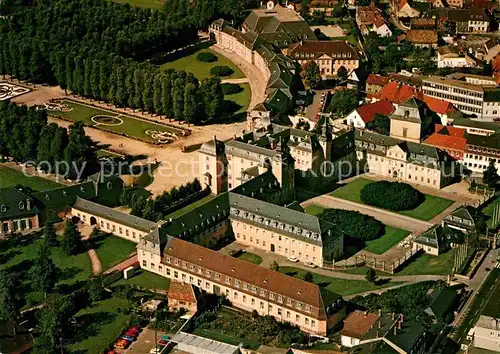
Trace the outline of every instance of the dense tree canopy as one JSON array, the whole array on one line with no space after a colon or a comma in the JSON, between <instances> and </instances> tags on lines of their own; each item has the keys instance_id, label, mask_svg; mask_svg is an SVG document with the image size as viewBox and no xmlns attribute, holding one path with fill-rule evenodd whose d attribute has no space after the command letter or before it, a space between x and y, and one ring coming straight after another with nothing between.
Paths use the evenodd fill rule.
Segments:
<instances>
[{"instance_id":1,"label":"dense tree canopy","mask_svg":"<svg viewBox=\"0 0 500 354\"><path fill-rule=\"evenodd\" d=\"M338 91L333 94L330 103L329 107L327 108L328 112L332 112L341 116L343 116L349 113L358 106L358 102L357 95L356 91L352 90L345 90L341 91Z\"/></svg>"},{"instance_id":2,"label":"dense tree canopy","mask_svg":"<svg viewBox=\"0 0 500 354\"><path fill-rule=\"evenodd\" d=\"M364 241L368 241L376 239L383 235L385 228L381 222L370 216L362 214L356 211L352 211L337 209L326 209L321 215L320 217L335 224L350 237L357 238Z\"/></svg>"},{"instance_id":3,"label":"dense tree canopy","mask_svg":"<svg viewBox=\"0 0 500 354\"><path fill-rule=\"evenodd\" d=\"M362 201L367 204L382 208L396 211L409 210L413 209L420 205L425 199L425 195L408 184L399 182L379 181L366 185L361 191L360 196Z\"/></svg>"}]
</instances>

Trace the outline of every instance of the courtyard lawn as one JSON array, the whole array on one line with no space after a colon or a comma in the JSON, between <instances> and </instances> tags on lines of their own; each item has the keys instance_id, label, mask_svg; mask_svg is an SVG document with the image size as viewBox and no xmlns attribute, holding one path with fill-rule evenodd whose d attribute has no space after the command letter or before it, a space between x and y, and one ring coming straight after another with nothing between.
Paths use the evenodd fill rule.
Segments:
<instances>
[{"instance_id":1,"label":"courtyard lawn","mask_svg":"<svg viewBox=\"0 0 500 354\"><path fill-rule=\"evenodd\" d=\"M120 262L127 259L129 255L135 251L137 244L113 235L107 234L103 234L105 235L93 239L95 243L95 249L101 262L103 271L108 269Z\"/></svg>"},{"instance_id":2,"label":"courtyard lawn","mask_svg":"<svg viewBox=\"0 0 500 354\"><path fill-rule=\"evenodd\" d=\"M313 282L319 286L343 296L351 295L397 285L401 282L386 282L381 285L375 285L367 281L359 280L349 280L330 277L315 273L312 269L310 272L313 276ZM284 266L280 266L279 272L295 277L299 279L303 279L304 275L307 271L299 268Z\"/></svg>"},{"instance_id":3,"label":"courtyard lawn","mask_svg":"<svg viewBox=\"0 0 500 354\"><path fill-rule=\"evenodd\" d=\"M21 185L29 187L36 191L40 191L41 192L62 187L62 185L50 180L35 176L26 176L23 172L4 166L0 166L0 188L10 187L16 185Z\"/></svg>"},{"instance_id":4,"label":"courtyard lawn","mask_svg":"<svg viewBox=\"0 0 500 354\"><path fill-rule=\"evenodd\" d=\"M244 90L238 93L229 95L225 95L225 100L233 101L234 102L240 107L238 111L234 113L239 113L246 112L249 106L251 99L251 95L252 95L251 91L250 86L249 84L240 84L240 85L243 89Z\"/></svg>"},{"instance_id":5,"label":"courtyard lawn","mask_svg":"<svg viewBox=\"0 0 500 354\"><path fill-rule=\"evenodd\" d=\"M451 274L453 268L455 255L456 251L453 249L438 256L426 254L418 254L397 272L396 275L418 275L422 274L431 275L444 275Z\"/></svg>"},{"instance_id":6,"label":"courtyard lawn","mask_svg":"<svg viewBox=\"0 0 500 354\"><path fill-rule=\"evenodd\" d=\"M29 272L32 266L40 242L34 234L26 236L16 236L0 242L0 269L6 270L16 275L20 282L21 286L20 292L24 294L27 302L25 305L32 305L40 303L43 299L43 294L33 291L30 286L31 282ZM91 274L91 264L88 255L85 251L75 256L68 256L58 247L51 248L53 262L61 269L57 285L58 292L65 294L73 292L85 285Z\"/></svg>"},{"instance_id":7,"label":"courtyard lawn","mask_svg":"<svg viewBox=\"0 0 500 354\"><path fill-rule=\"evenodd\" d=\"M133 6L144 8L154 9L161 10L165 8L165 3L160 0L112 0L115 2L121 4L127 4L127 3Z\"/></svg>"},{"instance_id":8,"label":"courtyard lawn","mask_svg":"<svg viewBox=\"0 0 500 354\"><path fill-rule=\"evenodd\" d=\"M325 208L315 204L308 205L310 206L305 207L305 212L308 214L316 216L322 214L325 209Z\"/></svg>"},{"instance_id":9,"label":"courtyard lawn","mask_svg":"<svg viewBox=\"0 0 500 354\"><path fill-rule=\"evenodd\" d=\"M100 128L114 132L150 142L155 142L157 141L145 132L149 130L152 131L167 132L174 133L181 137L181 131L172 127L169 127L133 117L116 113L111 111L100 109L70 101L63 101L73 110L68 112L54 111L48 111L48 114L56 117L60 116L73 121L83 121L85 125L91 126L98 129ZM104 123L96 124L91 118L97 116L102 116L115 117L117 122L112 125L109 125Z\"/></svg>"},{"instance_id":10,"label":"courtyard lawn","mask_svg":"<svg viewBox=\"0 0 500 354\"><path fill-rule=\"evenodd\" d=\"M160 66L161 70L173 69L178 70L183 70L191 73L200 80L204 79L211 76L210 71L214 66L229 66L234 72L229 76L223 77L220 79L231 79L244 78L245 76L239 68L227 58L209 49L210 44L204 43L200 45L198 45L194 48L190 48L184 51L185 55L181 52L176 54L176 59L164 63ZM217 56L218 60L212 63L202 62L196 59L196 55L202 51L209 52Z\"/></svg>"},{"instance_id":11,"label":"courtyard lawn","mask_svg":"<svg viewBox=\"0 0 500 354\"><path fill-rule=\"evenodd\" d=\"M408 236L410 232L406 230L396 228L385 225L385 234L380 238L370 242L363 250L378 254L382 254L391 248L396 245L402 240Z\"/></svg>"},{"instance_id":12,"label":"courtyard lawn","mask_svg":"<svg viewBox=\"0 0 500 354\"><path fill-rule=\"evenodd\" d=\"M144 270L136 270L135 275L128 279L122 279L112 285L133 285L144 288L151 289L159 290L168 291L170 284L170 279Z\"/></svg>"},{"instance_id":13,"label":"courtyard lawn","mask_svg":"<svg viewBox=\"0 0 500 354\"><path fill-rule=\"evenodd\" d=\"M487 222L489 228L492 229L496 228L497 225L493 225L493 218L492 218L495 206L499 204L500 204L500 196L498 196L498 197L487 204L486 207L483 208L482 211L485 215L489 216L489 218Z\"/></svg>"},{"instance_id":14,"label":"courtyard lawn","mask_svg":"<svg viewBox=\"0 0 500 354\"><path fill-rule=\"evenodd\" d=\"M121 332L128 323L132 316L125 314L120 310L128 307L127 300L112 297L98 302L94 305L80 311L75 315L79 328L75 338L73 338L75 343L70 345L71 352L85 354L102 353L107 346L117 340Z\"/></svg>"},{"instance_id":15,"label":"courtyard lawn","mask_svg":"<svg viewBox=\"0 0 500 354\"><path fill-rule=\"evenodd\" d=\"M253 253L244 251L238 256L237 257L237 258L253 263L257 265L261 264L262 262L263 261L261 257Z\"/></svg>"},{"instance_id":16,"label":"courtyard lawn","mask_svg":"<svg viewBox=\"0 0 500 354\"><path fill-rule=\"evenodd\" d=\"M425 194L425 201L416 208L411 210L401 211L397 213L418 219L428 221L442 212L454 203L454 201L436 196ZM359 203L364 204L361 200L360 195L361 191L365 186L376 181L374 181L362 178L357 178L357 179L337 189L329 195L340 198Z\"/></svg>"}]
</instances>

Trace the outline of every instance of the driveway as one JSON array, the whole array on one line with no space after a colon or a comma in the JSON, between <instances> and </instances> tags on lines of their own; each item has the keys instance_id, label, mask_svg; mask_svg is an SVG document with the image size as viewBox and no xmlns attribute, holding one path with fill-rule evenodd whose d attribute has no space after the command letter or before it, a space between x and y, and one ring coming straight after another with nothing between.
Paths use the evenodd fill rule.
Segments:
<instances>
[{"instance_id":1,"label":"driveway","mask_svg":"<svg viewBox=\"0 0 500 354\"><path fill-rule=\"evenodd\" d=\"M140 334L136 341L132 343L130 347L123 353L132 354L144 354L149 353L152 348L154 347L155 343L155 331L150 329L145 328ZM158 331L156 335L157 341L166 333Z\"/></svg>"},{"instance_id":2,"label":"driveway","mask_svg":"<svg viewBox=\"0 0 500 354\"><path fill-rule=\"evenodd\" d=\"M373 217L385 224L394 227L407 230L416 233L422 232L431 227L431 223L396 213L366 205L331 196L332 195L322 195L305 201L301 205L302 207L306 207L312 204L316 204L326 208L333 208L347 210L359 211L359 212Z\"/></svg>"}]
</instances>

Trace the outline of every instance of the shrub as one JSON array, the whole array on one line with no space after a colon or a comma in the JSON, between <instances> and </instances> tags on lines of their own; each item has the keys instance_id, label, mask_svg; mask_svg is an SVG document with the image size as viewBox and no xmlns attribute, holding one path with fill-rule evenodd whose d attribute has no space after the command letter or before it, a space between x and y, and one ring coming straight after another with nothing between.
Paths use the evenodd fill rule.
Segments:
<instances>
[{"instance_id":1,"label":"shrub","mask_svg":"<svg viewBox=\"0 0 500 354\"><path fill-rule=\"evenodd\" d=\"M415 208L425 200L425 196L409 184L397 182L379 181L367 185L361 190L360 197L363 202L370 205L386 209L395 211L410 210Z\"/></svg>"},{"instance_id":2,"label":"shrub","mask_svg":"<svg viewBox=\"0 0 500 354\"><path fill-rule=\"evenodd\" d=\"M212 53L208 52L199 52L196 57L198 61L210 63L214 62L218 60L217 56Z\"/></svg>"},{"instance_id":3,"label":"shrub","mask_svg":"<svg viewBox=\"0 0 500 354\"><path fill-rule=\"evenodd\" d=\"M244 90L243 89L240 85L237 84L225 83L223 84L221 84L221 88L224 95L229 95L238 93Z\"/></svg>"},{"instance_id":4,"label":"shrub","mask_svg":"<svg viewBox=\"0 0 500 354\"><path fill-rule=\"evenodd\" d=\"M337 225L348 236L366 241L377 239L383 235L385 227L381 222L370 216L362 214L356 211L352 211L337 209L325 209L320 217Z\"/></svg>"},{"instance_id":5,"label":"shrub","mask_svg":"<svg viewBox=\"0 0 500 354\"><path fill-rule=\"evenodd\" d=\"M229 76L234 73L234 70L227 66L214 66L210 71L210 72L212 75L220 77Z\"/></svg>"}]
</instances>

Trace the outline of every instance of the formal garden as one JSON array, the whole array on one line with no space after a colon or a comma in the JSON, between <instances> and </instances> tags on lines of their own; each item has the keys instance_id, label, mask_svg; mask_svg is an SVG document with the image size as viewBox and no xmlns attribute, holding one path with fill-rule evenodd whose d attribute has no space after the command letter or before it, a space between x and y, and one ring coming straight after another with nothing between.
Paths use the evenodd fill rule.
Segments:
<instances>
[{"instance_id":1,"label":"formal garden","mask_svg":"<svg viewBox=\"0 0 500 354\"><path fill-rule=\"evenodd\" d=\"M350 280L337 278L333 278L328 276L316 273L295 267L283 266L278 267L279 272L304 280L309 281L320 286L320 287L343 296L346 296L389 287L401 284L400 282L381 280L377 282L372 282L361 280Z\"/></svg>"},{"instance_id":2,"label":"formal garden","mask_svg":"<svg viewBox=\"0 0 500 354\"><path fill-rule=\"evenodd\" d=\"M0 166L0 188L4 188L19 185L25 186L30 188L35 191L42 192L53 189L62 187L62 185L51 180L36 176L29 176L21 171L17 170L4 166Z\"/></svg>"},{"instance_id":3,"label":"formal garden","mask_svg":"<svg viewBox=\"0 0 500 354\"><path fill-rule=\"evenodd\" d=\"M85 125L115 133L151 143L162 144L173 142L174 140L179 139L185 135L185 130L178 129L149 121L118 113L67 100L62 100L60 104L69 108L69 110L58 107L48 107L48 113L52 116L72 121L82 121Z\"/></svg>"},{"instance_id":4,"label":"formal garden","mask_svg":"<svg viewBox=\"0 0 500 354\"><path fill-rule=\"evenodd\" d=\"M352 255L361 249L377 254L382 254L397 244L409 235L409 231L385 225L371 216L365 215L355 211L350 211L338 209L325 209L318 205L313 204L306 207L306 212L331 222L335 224L344 231L346 236L345 243L345 248L348 255Z\"/></svg>"},{"instance_id":5,"label":"formal garden","mask_svg":"<svg viewBox=\"0 0 500 354\"><path fill-rule=\"evenodd\" d=\"M331 195L336 197L363 204L372 205L376 207L393 211L397 213L418 219L428 221L442 212L454 203L452 200L447 199L427 194L423 194L409 185L404 183L381 181L378 182L362 178L357 179L335 190Z\"/></svg>"}]
</instances>

